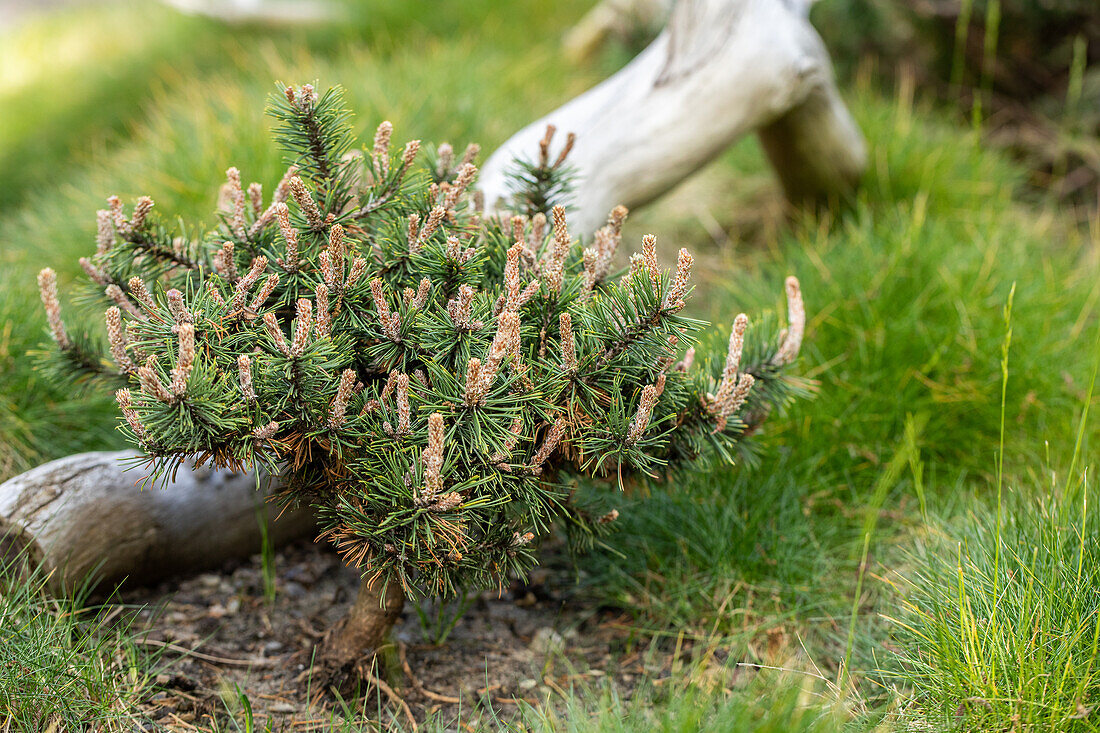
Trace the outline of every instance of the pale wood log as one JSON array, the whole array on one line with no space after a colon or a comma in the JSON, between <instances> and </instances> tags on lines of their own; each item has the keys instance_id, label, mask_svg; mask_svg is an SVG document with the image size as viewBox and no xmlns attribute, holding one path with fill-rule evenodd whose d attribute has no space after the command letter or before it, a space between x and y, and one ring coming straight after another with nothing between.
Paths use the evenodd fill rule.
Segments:
<instances>
[{"instance_id":1,"label":"pale wood log","mask_svg":"<svg viewBox=\"0 0 1100 733\"><path fill-rule=\"evenodd\" d=\"M515 134L490 157L480 172L480 186L490 210L503 210L511 193L506 173L515 157L532 157L548 123L578 136L570 161L578 171L569 223L580 233L590 233L601 225L611 208L620 203L632 208L655 199L714 158L739 137L757 130L787 192L796 200L837 198L854 187L866 165L865 142L837 92L829 57L807 17L809 3L792 0L681 0L673 9L668 27L638 56L615 75Z\"/></svg>"},{"instance_id":2,"label":"pale wood log","mask_svg":"<svg viewBox=\"0 0 1100 733\"><path fill-rule=\"evenodd\" d=\"M125 471L137 454L131 451L80 453L47 463L0 484L0 555L10 559L22 552L27 561L51 574L50 587L57 591L70 590L93 574L100 584L112 584L122 580L147 583L180 573L189 573L216 567L230 559L246 557L262 549L259 511L267 523L270 542L279 544L314 532L314 519L309 511L287 511L277 518L277 507L266 499L269 493L266 480L258 485L255 474L180 467L174 480L143 488L141 466Z\"/></svg>"}]
</instances>

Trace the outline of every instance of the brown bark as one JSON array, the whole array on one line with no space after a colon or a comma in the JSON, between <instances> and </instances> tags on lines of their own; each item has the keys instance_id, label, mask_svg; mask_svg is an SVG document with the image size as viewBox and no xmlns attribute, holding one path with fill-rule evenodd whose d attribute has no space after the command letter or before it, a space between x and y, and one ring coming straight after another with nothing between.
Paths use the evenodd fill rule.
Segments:
<instances>
[{"instance_id":1,"label":"brown bark","mask_svg":"<svg viewBox=\"0 0 1100 733\"><path fill-rule=\"evenodd\" d=\"M396 582L385 584L379 579L372 584L367 579L361 582L355 602L345 617L328 633L323 641L318 657L322 665L334 681L348 677L360 663L368 661L383 644L400 615L406 599L401 585Z\"/></svg>"}]
</instances>

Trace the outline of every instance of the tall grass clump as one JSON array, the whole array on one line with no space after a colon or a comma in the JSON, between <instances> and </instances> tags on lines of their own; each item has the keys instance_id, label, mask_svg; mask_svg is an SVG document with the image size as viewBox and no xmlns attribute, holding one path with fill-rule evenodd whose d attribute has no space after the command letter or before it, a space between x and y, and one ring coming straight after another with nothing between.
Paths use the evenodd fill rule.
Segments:
<instances>
[{"instance_id":1,"label":"tall grass clump","mask_svg":"<svg viewBox=\"0 0 1100 733\"><path fill-rule=\"evenodd\" d=\"M899 660L901 679L912 688L916 708L942 726L964 730L1096 730L1091 714L1100 694L1100 671L1096 663L1100 622L1100 528L1088 501L1089 487L1082 485L1077 492L1060 492L1052 488L1049 496L1029 500L1020 496L1010 497L998 540L995 513L975 514L960 528L921 549L911 579L913 591L906 605L908 613L897 621L902 649Z\"/></svg>"},{"instance_id":2,"label":"tall grass clump","mask_svg":"<svg viewBox=\"0 0 1100 733\"><path fill-rule=\"evenodd\" d=\"M139 729L143 721L136 704L151 693L157 671L157 661L136 644L128 621L133 612L120 606L87 606L89 588L80 589L69 598L54 598L47 591L49 576L40 570L25 571L22 557L17 556L0 563L0 730L21 732L94 730L109 731Z\"/></svg>"},{"instance_id":3,"label":"tall grass clump","mask_svg":"<svg viewBox=\"0 0 1100 733\"><path fill-rule=\"evenodd\" d=\"M1086 468L1080 474L1090 405L1097 375L1095 367L1086 394L1076 444L1063 481L1051 470L1048 485L1020 486L1018 492L1005 492L999 461L995 506L978 508L956 529L947 531L918 550L910 580L913 589L898 620L900 678L913 689L914 710L946 728L962 730L1097 730L1092 714L1100 694L1097 654L1100 637L1100 524L1089 501L1095 485ZM1007 384L1011 325L1002 352L1002 375Z\"/></svg>"}]
</instances>

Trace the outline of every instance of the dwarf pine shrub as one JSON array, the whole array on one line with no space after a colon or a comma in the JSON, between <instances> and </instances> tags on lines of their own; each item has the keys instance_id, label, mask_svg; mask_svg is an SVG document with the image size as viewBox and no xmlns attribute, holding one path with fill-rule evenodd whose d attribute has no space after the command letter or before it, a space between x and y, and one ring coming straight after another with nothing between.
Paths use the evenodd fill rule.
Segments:
<instances>
[{"instance_id":1,"label":"dwarf pine shrub","mask_svg":"<svg viewBox=\"0 0 1100 733\"><path fill-rule=\"evenodd\" d=\"M446 143L422 156L418 140L394 151L391 124L382 122L367 150L356 147L339 88L320 95L308 84L275 94L269 110L291 167L270 195L229 168L215 228L205 235L156 215L151 198L139 198L129 209L115 196L98 215L97 252L81 261L93 298L105 299L106 344L87 334L70 334L62 321L54 273L44 269L38 280L56 347L44 359L54 375L114 384L124 432L149 458L149 475L169 473L185 459L236 468L255 466L280 480L282 501L313 506L325 538L370 581L413 595L449 595L464 587L489 587L534 565L536 543L557 520L580 549L608 530L618 512L581 501L570 486L575 477L663 476L672 468L710 460L732 461L769 413L806 389L787 369L798 354L806 320L797 280L787 280L788 328L736 316L725 361L695 365L693 342L703 323L684 315L693 257L681 249L673 272L660 268L654 238L647 235L623 272L615 264L627 210L618 206L588 244L578 243L566 225L570 139L555 157L551 128L533 160L516 162L516 215L484 212L475 188L477 146L458 156Z\"/></svg>"}]
</instances>

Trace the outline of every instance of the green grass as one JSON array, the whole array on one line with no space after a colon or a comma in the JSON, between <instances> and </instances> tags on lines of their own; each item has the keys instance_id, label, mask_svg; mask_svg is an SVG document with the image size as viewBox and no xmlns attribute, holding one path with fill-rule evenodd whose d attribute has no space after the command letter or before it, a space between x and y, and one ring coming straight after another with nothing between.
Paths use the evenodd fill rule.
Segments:
<instances>
[{"instance_id":1,"label":"green grass","mask_svg":"<svg viewBox=\"0 0 1100 733\"><path fill-rule=\"evenodd\" d=\"M1090 714L1100 697L1100 671L1096 667L1100 625L1100 531L1087 505L1088 491L1084 485L1068 492L1049 486L1012 495L998 535L995 509L980 507L972 516L921 543L912 562L916 570L904 575L909 597L904 613L896 620L898 641L904 645L898 660L900 677L913 688L914 702L942 725L977 731L1010 729L1015 725L1034 730L1088 731L1096 729Z\"/></svg>"},{"instance_id":2,"label":"green grass","mask_svg":"<svg viewBox=\"0 0 1100 733\"><path fill-rule=\"evenodd\" d=\"M23 202L35 191L52 190L58 170L89 162L106 150L113 150L139 125L160 94L176 92L189 86L195 78L261 73L264 86L271 84L275 67L288 65L282 54L310 53L311 59L331 59L352 71L349 47L370 48L373 56L383 58L400 51L414 51L424 40L452 35L494 37L494 47L514 58L527 50L526 30L562 28L582 12L584 5L574 0L550 6L525 0L503 13L494 0L479 0L442 6L427 0L335 0L329 4L338 10L339 23L301 26L249 24L226 25L197 16L184 15L149 0L118 0L107 3L62 8L30 20L0 46L0 101L6 112L0 119L0 212ZM358 70L370 77L370 61Z\"/></svg>"},{"instance_id":3,"label":"green grass","mask_svg":"<svg viewBox=\"0 0 1100 733\"><path fill-rule=\"evenodd\" d=\"M628 700L612 688L575 690L561 711L529 709L523 717L524 727L516 730L614 733L643 730L664 732L717 730L744 733L837 733L841 731L871 730L867 720L853 724L851 711L845 710L826 686L814 680L766 670L745 683L733 683L733 690L720 694L735 676L728 674L721 680L710 678L696 679L689 673L661 689L649 688L635 690Z\"/></svg>"},{"instance_id":4,"label":"green grass","mask_svg":"<svg viewBox=\"0 0 1100 733\"><path fill-rule=\"evenodd\" d=\"M969 730L1005 729L1022 726L1027 729L1095 730L1089 719L1100 694L1100 676L1095 668L1100 641L1100 533L1088 508L1093 483L1086 470L1077 474L1088 423L1088 401L1095 389L1096 365L1086 391L1086 404L1072 458L1060 482L1058 471L1048 467L1049 480L1030 490L1005 492L1003 476L998 476L996 502L980 504L973 516L920 544L912 563L915 569L904 581L911 587L902 618L894 619L902 649L897 656L899 675L914 688L914 703L925 708L944 725ZM1002 359L1002 376L1007 387L1011 330L1007 331ZM1100 339L1093 350L1100 365ZM1011 303L1006 309L1006 322L1010 323Z\"/></svg>"},{"instance_id":5,"label":"green grass","mask_svg":"<svg viewBox=\"0 0 1100 733\"><path fill-rule=\"evenodd\" d=\"M854 99L856 114L876 153L859 203L833 223L802 223L757 246L713 254L717 281L710 283L710 320L729 323L729 314L774 304L784 274L799 275L811 314L806 354L808 372L821 382L816 399L769 423L763 463L753 470L721 470L622 506L622 531L610 540L615 551L586 562L594 595L638 614L650 628L725 633L732 647L752 659L752 638L777 627L833 680L849 674L864 695L881 693L874 672L891 629L879 616L899 599L880 576L909 562L903 551L935 528L935 519L959 516L974 498L993 495L1000 442L1002 309L1015 286L1013 367L1006 394L1005 472L1012 479L1027 479L1043 465L1068 465L1090 370L1089 335L1096 320L1097 275L1090 244L1077 232L1013 200L1021 172L970 134L960 134L927 110L909 116L905 105L862 94ZM751 165L758 153L752 145L729 153L725 165ZM855 596L866 539L869 558L858 601ZM643 225L661 224L661 216L652 216ZM840 669L850 653L853 670ZM1085 437L1097 434L1092 420Z\"/></svg>"},{"instance_id":6,"label":"green grass","mask_svg":"<svg viewBox=\"0 0 1100 733\"><path fill-rule=\"evenodd\" d=\"M817 397L769 421L758 466L710 471L664 487L638 487L618 502L620 531L581 564L579 603L624 609L634 621L636 643L721 648L731 661L795 669L760 682L775 689L712 682L694 668L627 699L611 688L578 689L558 708L523 712L533 730L695 729L712 720L730 730L830 730L868 725L973 729L1094 727L1075 707L1095 704L1099 524L1079 475L1094 462L1098 425L1081 414L1096 399L1089 391L1099 294L1096 221L1089 232L1049 204L1019 201L1027 172L919 99L893 97L861 86L848 95L873 152L862 192L852 207L819 220L776 217L776 189L756 142L744 141L666 202L631 217L627 242L656 231L666 261L683 245L698 255L696 314L717 323L708 346L720 353L733 314L780 306L782 278L799 275L811 315L803 369L820 383ZM552 10L538 2L436 4L378 2L344 29L230 29L156 10L145 36L108 49L105 42L51 76L37 70L32 41L15 43L31 80L15 90L0 82L0 96L37 122L12 132L0 122L0 169L19 189L0 206L0 478L64 453L118 445L108 400L43 384L22 354L45 336L33 274L49 264L69 283L78 272L75 259L93 249L94 212L107 194L152 195L162 210L210 220L221 172L231 164L270 188L282 171L269 146L262 104L275 79L343 84L364 131L384 117L394 121L398 138L481 142L486 149L609 71L607 65L572 69L557 55L559 33L587 7L578 0ZM24 33L75 35L74 25L110 29L121 12L108 5ZM126 59L147 59L140 76L120 93L106 71ZM1014 288L1009 376L1002 401L1003 308ZM98 328L100 315L67 309L70 327ZM87 96L59 94L72 79L85 79ZM732 243L715 245L714 230L734 233ZM38 622L68 618L54 608ZM199 27L202 43L181 42ZM40 152L19 158L29 140Z\"/></svg>"},{"instance_id":7,"label":"green grass","mask_svg":"<svg viewBox=\"0 0 1100 733\"><path fill-rule=\"evenodd\" d=\"M153 692L158 660L135 645L127 620L129 609L86 605L87 593L82 590L70 598L56 599L46 591L47 576L40 571L22 572L20 558L0 563L0 726L1 730L34 733L41 731L82 730L94 725L99 730L130 730L144 722L135 705Z\"/></svg>"}]
</instances>

